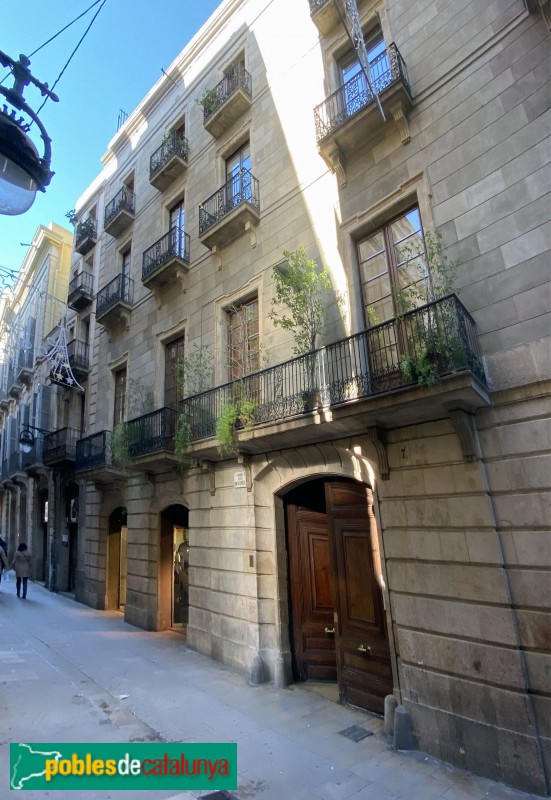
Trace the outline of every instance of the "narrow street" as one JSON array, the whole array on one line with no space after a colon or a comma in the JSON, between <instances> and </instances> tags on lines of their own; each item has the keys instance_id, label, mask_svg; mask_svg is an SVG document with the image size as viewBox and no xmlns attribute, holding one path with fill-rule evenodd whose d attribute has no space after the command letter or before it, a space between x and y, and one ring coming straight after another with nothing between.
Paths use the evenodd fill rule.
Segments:
<instances>
[{"instance_id":1,"label":"narrow street","mask_svg":"<svg viewBox=\"0 0 551 800\"><path fill-rule=\"evenodd\" d=\"M241 799L276 800L468 800L526 800L533 797L454 769L422 754L393 752L378 718L338 705L301 685L278 691L269 686L249 687L242 676L186 648L183 638L175 633L148 633L126 624L120 614L95 611L31 582L27 601L17 599L14 579L0 584L0 760L1 764L0 797L9 797L9 742L16 742L237 741L238 747L239 789L232 794ZM119 792L25 792L25 798L117 798ZM144 791L148 798L198 798L210 792ZM356 724L374 733L356 744L338 733Z\"/></svg>"}]
</instances>

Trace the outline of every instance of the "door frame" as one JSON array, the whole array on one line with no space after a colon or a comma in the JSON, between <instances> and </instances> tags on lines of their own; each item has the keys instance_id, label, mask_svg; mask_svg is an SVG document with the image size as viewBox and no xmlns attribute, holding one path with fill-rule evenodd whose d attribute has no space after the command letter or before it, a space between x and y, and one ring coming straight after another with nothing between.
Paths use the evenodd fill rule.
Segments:
<instances>
[{"instance_id":1,"label":"door frame","mask_svg":"<svg viewBox=\"0 0 551 800\"><path fill-rule=\"evenodd\" d=\"M280 574L285 574L286 598L286 606L282 605L281 654L286 665L288 680L291 683L295 681L293 674L294 648L292 624L293 609L291 595L291 579L288 552L287 508L290 503L289 496L293 490L317 482L324 485L331 482L349 483L371 489L373 497L373 512L376 523L376 538L384 586L382 592L383 613L386 619L386 636L390 653L390 664L392 676L392 687L391 692L400 703L401 697L399 675L393 627L391 606L388 585L386 562L377 494L374 480L360 480L348 474L333 472L312 474L301 477L292 483L278 489L274 486L274 492L276 519L276 540L284 542L284 548L278 547L278 551L281 555L278 559ZM373 561L373 550L370 555Z\"/></svg>"}]
</instances>

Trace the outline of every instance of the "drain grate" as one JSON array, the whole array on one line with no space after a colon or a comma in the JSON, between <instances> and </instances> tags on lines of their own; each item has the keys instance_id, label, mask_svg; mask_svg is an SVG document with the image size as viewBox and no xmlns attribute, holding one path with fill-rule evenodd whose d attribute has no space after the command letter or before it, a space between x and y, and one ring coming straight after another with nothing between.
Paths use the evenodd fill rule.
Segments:
<instances>
[{"instance_id":1,"label":"drain grate","mask_svg":"<svg viewBox=\"0 0 551 800\"><path fill-rule=\"evenodd\" d=\"M238 800L238 798L234 795L225 790L220 790L215 792L200 796L197 800Z\"/></svg>"},{"instance_id":2,"label":"drain grate","mask_svg":"<svg viewBox=\"0 0 551 800\"><path fill-rule=\"evenodd\" d=\"M344 730L340 731L339 730L339 734L345 737L350 739L355 742L358 742L368 737L373 735L373 731L357 725L354 725Z\"/></svg>"}]
</instances>

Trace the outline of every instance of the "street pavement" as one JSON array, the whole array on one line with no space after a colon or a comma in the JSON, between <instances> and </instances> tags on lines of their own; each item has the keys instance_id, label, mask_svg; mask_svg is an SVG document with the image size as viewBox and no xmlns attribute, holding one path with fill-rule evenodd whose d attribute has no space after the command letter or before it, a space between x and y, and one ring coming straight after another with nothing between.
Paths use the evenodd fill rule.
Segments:
<instances>
[{"instance_id":1,"label":"street pavement","mask_svg":"<svg viewBox=\"0 0 551 800\"><path fill-rule=\"evenodd\" d=\"M29 583L28 599L20 601L15 594L15 580L0 583L0 799L16 796L9 792L9 742L237 742L239 782L232 795L240 800L535 800L533 796L475 776L418 753L393 751L379 718L332 702L304 684L279 690L267 685L249 687L243 676L187 648L183 636L174 632L148 633L125 623L120 613L96 611L75 602L72 598L51 593L38 584ZM109 791L26 791L21 795L27 800L103 800L139 796L152 800L184 800L208 795L210 790L125 792ZM374 733L356 743L339 733L355 724Z\"/></svg>"}]
</instances>

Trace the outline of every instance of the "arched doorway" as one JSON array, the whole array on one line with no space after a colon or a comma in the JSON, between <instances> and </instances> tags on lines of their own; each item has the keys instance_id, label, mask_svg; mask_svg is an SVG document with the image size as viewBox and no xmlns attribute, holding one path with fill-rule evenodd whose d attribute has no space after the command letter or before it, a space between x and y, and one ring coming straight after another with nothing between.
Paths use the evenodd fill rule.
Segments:
<instances>
[{"instance_id":1,"label":"arched doorway","mask_svg":"<svg viewBox=\"0 0 551 800\"><path fill-rule=\"evenodd\" d=\"M389 640L383 599L381 570L371 487L360 483L341 479L318 479L302 484L284 496L289 564L290 634L294 679L301 681L312 680L334 682L338 685L339 700L380 714L384 713L384 698L393 688Z\"/></svg>"},{"instance_id":2,"label":"arched doorway","mask_svg":"<svg viewBox=\"0 0 551 800\"><path fill-rule=\"evenodd\" d=\"M119 506L111 513L109 520L107 550L107 589L106 608L124 610L126 601L127 565L127 512L125 506Z\"/></svg>"},{"instance_id":3,"label":"arched doorway","mask_svg":"<svg viewBox=\"0 0 551 800\"><path fill-rule=\"evenodd\" d=\"M158 630L173 628L186 633L189 616L189 516L188 509L181 505L171 505L160 514L159 582L158 597Z\"/></svg>"}]
</instances>

